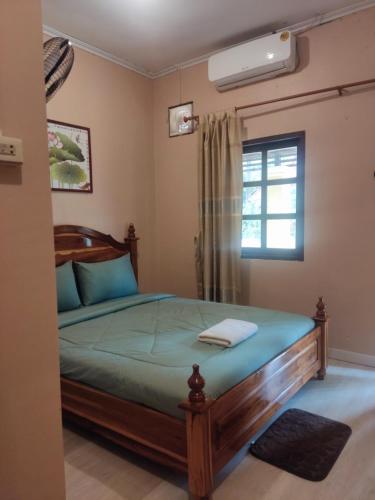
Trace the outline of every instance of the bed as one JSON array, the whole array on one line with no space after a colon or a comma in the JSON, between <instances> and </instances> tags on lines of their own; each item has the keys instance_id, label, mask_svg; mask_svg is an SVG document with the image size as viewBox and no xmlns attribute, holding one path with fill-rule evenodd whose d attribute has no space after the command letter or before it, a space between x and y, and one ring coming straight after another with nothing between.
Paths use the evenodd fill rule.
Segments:
<instances>
[{"instance_id":1,"label":"bed","mask_svg":"<svg viewBox=\"0 0 375 500\"><path fill-rule=\"evenodd\" d=\"M187 473L191 499L208 499L212 496L215 476L287 400L312 377L324 379L326 367L328 320L323 300L319 297L316 314L312 320L304 316L240 306L232 306L179 298L168 294L136 294L60 314L61 370L62 409L64 417L109 439L126 448L153 460ZM134 273L137 278L137 237L131 224L124 242L117 241L110 236L88 228L71 226L55 226L55 253L57 267L71 260L78 262L103 262L129 254ZM195 341L198 332L226 317L257 321L260 330L254 337L231 349L206 345Z\"/></svg>"}]
</instances>

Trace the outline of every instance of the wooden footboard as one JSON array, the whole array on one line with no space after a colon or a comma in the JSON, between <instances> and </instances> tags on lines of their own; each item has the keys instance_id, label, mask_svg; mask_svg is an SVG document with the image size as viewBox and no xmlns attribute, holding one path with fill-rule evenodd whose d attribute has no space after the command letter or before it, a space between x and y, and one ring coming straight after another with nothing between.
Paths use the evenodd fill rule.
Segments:
<instances>
[{"instance_id":1,"label":"wooden footboard","mask_svg":"<svg viewBox=\"0 0 375 500\"><path fill-rule=\"evenodd\" d=\"M250 376L215 400L211 399L204 394L204 380L199 371L199 366L194 364L193 373L188 382L190 389L189 398L180 404L186 415L186 422L133 402L123 400L76 382L61 378L62 406L65 416L84 426L129 449L154 460L188 473L190 494L193 499L210 499L214 485L214 476L254 435L275 412L311 378L316 374L321 378L325 376L327 352L327 333L328 320L323 302L320 297L315 318L316 328Z\"/></svg>"},{"instance_id":2,"label":"wooden footboard","mask_svg":"<svg viewBox=\"0 0 375 500\"><path fill-rule=\"evenodd\" d=\"M234 391L229 391L217 400L212 410L213 426L212 430L214 471L220 470L250 439L279 408L286 401L300 389L320 368L317 339L321 331L317 327L313 332L298 342L290 349L279 356L253 375L245 380L237 386Z\"/></svg>"},{"instance_id":3,"label":"wooden footboard","mask_svg":"<svg viewBox=\"0 0 375 500\"><path fill-rule=\"evenodd\" d=\"M317 306L317 312L314 318L317 327L285 351L214 401L205 396L203 389L205 383L196 364L193 368L193 375L188 381L191 391L188 399L179 406L186 411L187 427L187 454L190 492L193 499L210 499L214 483L214 475L228 463L234 456L284 403L289 399L309 380L315 375L320 379L324 378L327 361L327 347L328 319L323 301L320 296Z\"/></svg>"}]
</instances>

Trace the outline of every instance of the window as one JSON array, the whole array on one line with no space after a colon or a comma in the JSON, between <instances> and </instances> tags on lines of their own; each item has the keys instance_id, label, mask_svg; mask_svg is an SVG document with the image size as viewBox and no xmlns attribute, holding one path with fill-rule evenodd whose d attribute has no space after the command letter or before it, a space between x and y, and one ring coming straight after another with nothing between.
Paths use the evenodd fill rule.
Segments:
<instances>
[{"instance_id":1,"label":"window","mask_svg":"<svg viewBox=\"0 0 375 500\"><path fill-rule=\"evenodd\" d=\"M304 236L304 155L305 132L290 134L244 142L243 147L243 199L242 222L242 258L304 260L303 244Z\"/></svg>"}]
</instances>

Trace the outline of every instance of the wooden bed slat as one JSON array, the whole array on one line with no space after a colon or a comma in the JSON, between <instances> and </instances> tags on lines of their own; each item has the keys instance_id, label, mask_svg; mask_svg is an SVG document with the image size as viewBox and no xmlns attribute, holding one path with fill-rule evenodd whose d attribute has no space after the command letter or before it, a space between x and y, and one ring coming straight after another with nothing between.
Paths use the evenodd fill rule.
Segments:
<instances>
[{"instance_id":1,"label":"wooden bed slat","mask_svg":"<svg viewBox=\"0 0 375 500\"><path fill-rule=\"evenodd\" d=\"M98 425L106 427L112 431L144 445L168 456L186 465L186 435L184 422L165 414L130 401L124 400L77 382L61 377L62 408L83 418L89 419Z\"/></svg>"},{"instance_id":2,"label":"wooden bed slat","mask_svg":"<svg viewBox=\"0 0 375 500\"><path fill-rule=\"evenodd\" d=\"M320 332L319 328L315 328L312 332L295 343L289 348L280 354L256 372L238 384L229 391L221 396L217 401L213 413L214 418L219 421L224 419L236 411L238 406L244 404L248 400L252 398L255 391L261 390L264 384L269 382L275 374L281 370L286 368L291 362L295 362L305 351L305 349L310 349L312 345L315 346L315 359L317 359L317 345L316 340L319 336Z\"/></svg>"},{"instance_id":3,"label":"wooden bed slat","mask_svg":"<svg viewBox=\"0 0 375 500\"><path fill-rule=\"evenodd\" d=\"M314 376L319 368L320 364L319 362L315 362L306 372L293 382L261 412L255 416L251 425L246 425L246 430L239 433L226 443L228 444L219 451L215 453L213 457L214 471L216 473L220 471L235 455L240 449L248 443L251 439L274 414L307 382ZM239 426L242 424L239 421Z\"/></svg>"},{"instance_id":4,"label":"wooden bed slat","mask_svg":"<svg viewBox=\"0 0 375 500\"><path fill-rule=\"evenodd\" d=\"M74 413L64 410L63 413L64 421L69 421L89 431L99 435L110 441L111 441L124 448L142 456L183 473L187 473L187 464L186 460L183 462L174 459L163 453L128 438L123 435L110 430L106 426L101 426L90 420L81 417Z\"/></svg>"},{"instance_id":5,"label":"wooden bed slat","mask_svg":"<svg viewBox=\"0 0 375 500\"><path fill-rule=\"evenodd\" d=\"M281 402L290 397L303 385L307 374L309 379L320 368L316 340L312 340L295 358L270 376L266 373L268 368L262 370L253 376L255 380L259 375L261 380L258 387L253 390L250 397L245 399L242 404L238 405L233 412L230 408L230 401L219 398L212 411L220 407L221 418L213 415L215 424L213 428L213 438L214 448L213 455L214 467L220 469L222 463L226 463L236 452L240 450L261 427L268 418L280 408Z\"/></svg>"},{"instance_id":6,"label":"wooden bed slat","mask_svg":"<svg viewBox=\"0 0 375 500\"><path fill-rule=\"evenodd\" d=\"M86 249L70 251L71 250L56 252L55 261L57 266L61 265L70 260L74 261L95 263L93 262L101 262L109 260L118 258L130 252L123 252L116 249L101 247L90 249Z\"/></svg>"}]
</instances>

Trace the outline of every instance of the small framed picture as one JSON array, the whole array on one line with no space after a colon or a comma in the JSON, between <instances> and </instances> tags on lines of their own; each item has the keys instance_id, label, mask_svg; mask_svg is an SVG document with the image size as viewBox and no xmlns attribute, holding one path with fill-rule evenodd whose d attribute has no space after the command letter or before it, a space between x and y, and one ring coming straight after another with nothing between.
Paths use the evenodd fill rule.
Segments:
<instances>
[{"instance_id":1,"label":"small framed picture","mask_svg":"<svg viewBox=\"0 0 375 500\"><path fill-rule=\"evenodd\" d=\"M184 117L189 117L193 116L193 102L188 102L174 106L168 107L169 115L169 137L173 137L194 133L194 124L192 119L186 122L184 121Z\"/></svg>"},{"instance_id":2,"label":"small framed picture","mask_svg":"<svg viewBox=\"0 0 375 500\"><path fill-rule=\"evenodd\" d=\"M48 144L50 171L51 187L53 191L59 191L93 193L92 172L92 165L90 135L90 129L86 127L71 124L48 119Z\"/></svg>"}]
</instances>

